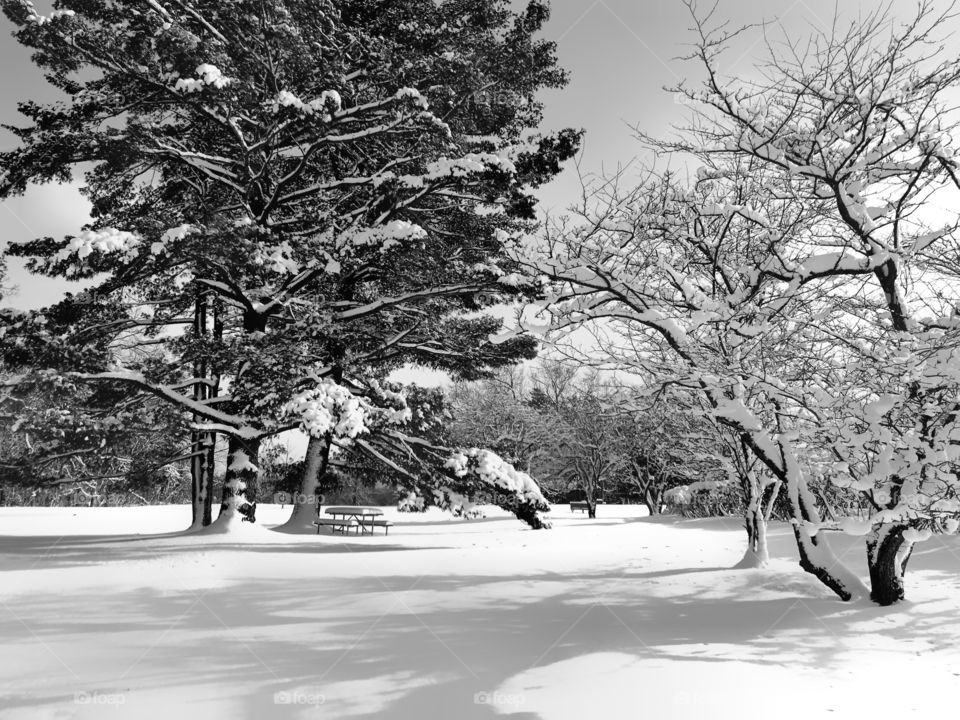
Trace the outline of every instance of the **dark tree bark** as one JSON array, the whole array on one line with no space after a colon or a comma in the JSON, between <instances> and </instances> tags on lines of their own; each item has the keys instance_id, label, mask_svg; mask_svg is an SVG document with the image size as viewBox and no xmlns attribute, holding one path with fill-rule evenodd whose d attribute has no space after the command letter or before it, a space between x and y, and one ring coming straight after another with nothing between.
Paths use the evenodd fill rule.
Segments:
<instances>
[{"instance_id":1,"label":"dark tree bark","mask_svg":"<svg viewBox=\"0 0 960 720\"><path fill-rule=\"evenodd\" d=\"M192 527L196 528L208 526L212 521L212 488L213 466L211 462L211 454L207 446L210 434L195 429L191 433L191 477ZM195 339L207 337L207 299L202 295L195 300L193 330ZM210 397L210 387L203 382L196 382L193 388L193 399L201 403ZM207 372L207 363L201 359L194 363L193 372L195 378L206 380ZM194 414L193 419L196 424L202 419Z\"/></svg>"},{"instance_id":2,"label":"dark tree bark","mask_svg":"<svg viewBox=\"0 0 960 720\"><path fill-rule=\"evenodd\" d=\"M217 522L231 523L239 515L243 521L255 522L258 471L256 466L261 443L261 439L243 439L230 435L228 451L228 464L223 489L221 507Z\"/></svg>"},{"instance_id":3,"label":"dark tree bark","mask_svg":"<svg viewBox=\"0 0 960 720\"><path fill-rule=\"evenodd\" d=\"M904 575L914 544L909 542L902 536L907 527L902 525L886 525L868 535L866 546L871 588L871 600L882 606L887 606L905 599Z\"/></svg>"},{"instance_id":4,"label":"dark tree bark","mask_svg":"<svg viewBox=\"0 0 960 720\"><path fill-rule=\"evenodd\" d=\"M213 468L210 462L210 455L209 450L205 442L207 433L192 432L191 452L194 453L191 464L192 527L204 527L210 525L212 521L212 480Z\"/></svg>"},{"instance_id":5,"label":"dark tree bark","mask_svg":"<svg viewBox=\"0 0 960 720\"><path fill-rule=\"evenodd\" d=\"M216 448L218 436L216 432L209 432L204 435L207 452L206 466L207 470L208 490L204 505L204 512L208 525L212 512L216 464ZM212 339L217 346L222 342L224 330L222 301L217 297L211 296L209 305L212 318ZM207 395L208 399L219 397L221 376L219 367L214 364L208 370L210 382Z\"/></svg>"}]
</instances>

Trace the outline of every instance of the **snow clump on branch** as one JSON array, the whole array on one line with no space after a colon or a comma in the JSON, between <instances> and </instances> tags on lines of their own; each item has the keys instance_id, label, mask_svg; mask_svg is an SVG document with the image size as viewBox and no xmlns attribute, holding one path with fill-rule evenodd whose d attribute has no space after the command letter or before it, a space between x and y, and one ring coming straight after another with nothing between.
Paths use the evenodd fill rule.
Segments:
<instances>
[{"instance_id":1,"label":"snow clump on branch","mask_svg":"<svg viewBox=\"0 0 960 720\"><path fill-rule=\"evenodd\" d=\"M473 175L495 170L509 174L513 174L517 171L514 163L508 159L493 153L468 153L459 158L442 157L435 161L427 164L424 174L398 176L388 171L377 175L374 179L374 186L378 187L384 183L393 180L408 188L422 188L426 183L443 179L464 179Z\"/></svg>"},{"instance_id":2,"label":"snow clump on branch","mask_svg":"<svg viewBox=\"0 0 960 720\"><path fill-rule=\"evenodd\" d=\"M140 237L134 233L119 230L115 228L105 228L98 230L86 230L70 240L68 244L57 253L56 259L60 261L66 260L75 255L82 260L94 252L109 253L122 253L125 259L132 259L141 241Z\"/></svg>"},{"instance_id":3,"label":"snow clump on branch","mask_svg":"<svg viewBox=\"0 0 960 720\"><path fill-rule=\"evenodd\" d=\"M277 95L273 104L273 113L279 112L282 107L288 107L306 115L312 115L316 113L323 113L322 117L326 123L332 118L326 110L332 110L336 112L342 109L342 98L337 90L325 90L315 99L305 102L293 92L286 90L281 90Z\"/></svg>"},{"instance_id":4,"label":"snow clump on branch","mask_svg":"<svg viewBox=\"0 0 960 720\"><path fill-rule=\"evenodd\" d=\"M224 76L216 66L205 63L198 66L195 71L199 78L179 78L173 88L179 92L188 93L198 92L208 86L212 86L216 89L221 89L230 84L231 79Z\"/></svg>"},{"instance_id":5,"label":"snow clump on branch","mask_svg":"<svg viewBox=\"0 0 960 720\"><path fill-rule=\"evenodd\" d=\"M314 437L323 437L329 433L337 437L354 438L368 429L365 423L367 416L365 405L360 397L354 395L346 388L330 381L324 381L315 387L300 393L292 399L289 405L292 412L301 418L301 430Z\"/></svg>"},{"instance_id":6,"label":"snow clump on branch","mask_svg":"<svg viewBox=\"0 0 960 720\"><path fill-rule=\"evenodd\" d=\"M423 228L416 224L401 220L395 220L379 227L375 227L359 231L349 238L349 242L355 246L380 246L381 251L385 251L405 241L426 239L427 233Z\"/></svg>"},{"instance_id":7,"label":"snow clump on branch","mask_svg":"<svg viewBox=\"0 0 960 720\"><path fill-rule=\"evenodd\" d=\"M288 410L301 419L300 429L311 436L321 438L329 433L335 437L353 439L382 425L400 425L410 420L411 412L402 393L396 393L382 388L376 383L371 383L371 389L394 407L379 407L366 398L352 393L348 388L328 380L323 380L318 385L295 396L288 404Z\"/></svg>"},{"instance_id":8,"label":"snow clump on branch","mask_svg":"<svg viewBox=\"0 0 960 720\"><path fill-rule=\"evenodd\" d=\"M176 227L170 228L161 234L160 240L151 244L151 253L156 256L165 251L167 244L183 239L189 235L200 232L200 228L191 224L182 224Z\"/></svg>"},{"instance_id":9,"label":"snow clump on branch","mask_svg":"<svg viewBox=\"0 0 960 720\"><path fill-rule=\"evenodd\" d=\"M398 100L408 100L417 106L425 110L429 108L429 103L417 89L408 87L398 89L394 96Z\"/></svg>"},{"instance_id":10,"label":"snow clump on branch","mask_svg":"<svg viewBox=\"0 0 960 720\"><path fill-rule=\"evenodd\" d=\"M75 11L67 9L61 9L53 10L49 16L40 15L36 10L34 4L28 1L22 3L28 14L28 21L41 25L63 18L70 18L76 15Z\"/></svg>"}]
</instances>

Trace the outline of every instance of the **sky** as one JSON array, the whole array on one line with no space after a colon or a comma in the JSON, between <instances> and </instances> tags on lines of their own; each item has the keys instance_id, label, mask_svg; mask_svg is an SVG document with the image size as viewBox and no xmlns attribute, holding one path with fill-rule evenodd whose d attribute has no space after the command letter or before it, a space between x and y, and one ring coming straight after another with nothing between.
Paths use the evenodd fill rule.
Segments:
<instances>
[{"instance_id":1,"label":"sky","mask_svg":"<svg viewBox=\"0 0 960 720\"><path fill-rule=\"evenodd\" d=\"M687 78L693 83L700 77L696 66L679 58L689 52L691 17L682 0L552 0L552 16L543 35L557 42L560 65L570 71L570 83L564 89L544 91L545 115L543 131L571 127L586 129L586 139L579 165L584 173L608 172L636 157L642 149L634 137L634 126L657 136L669 135L672 125L681 124L689 110L664 88ZM0 246L50 235L56 237L77 232L87 218L87 204L76 187L51 185L32 188L24 196L0 201ZM0 124L18 124L21 120L15 105L20 99L51 100L57 96L30 62L29 53L7 35L14 27L4 16L0 21ZM835 13L834 0L766 0L763 4L746 0L719 0L717 15L735 25L779 21L788 31L803 34L812 26L827 26ZM19 289L1 302L23 309L37 308L58 300L70 286L62 281L27 275L18 259L10 258L10 282ZM541 210L557 213L576 200L580 186L574 167L569 167L559 178L540 191ZM731 77L750 72L753 62L763 49L762 35L755 31L721 68ZM880 3L865 0L844 3L844 13L873 9ZM0 148L10 149L16 139L10 132L0 129ZM53 7L48 0L34 2L41 15ZM914 2L893 0L894 7L914 7ZM524 0L512 0L518 9Z\"/></svg>"}]
</instances>

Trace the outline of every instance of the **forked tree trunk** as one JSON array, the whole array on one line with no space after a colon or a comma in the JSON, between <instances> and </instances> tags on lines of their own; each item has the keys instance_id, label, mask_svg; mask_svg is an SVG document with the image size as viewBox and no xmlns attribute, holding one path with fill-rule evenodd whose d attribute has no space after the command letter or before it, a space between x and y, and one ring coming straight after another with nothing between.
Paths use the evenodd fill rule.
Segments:
<instances>
[{"instance_id":1,"label":"forked tree trunk","mask_svg":"<svg viewBox=\"0 0 960 720\"><path fill-rule=\"evenodd\" d=\"M221 530L225 530L242 521L255 522L256 498L258 471L257 462L261 443L260 439L242 439L230 435L228 449L228 461L226 475L224 480L221 507L218 517L211 527Z\"/></svg>"},{"instance_id":2,"label":"forked tree trunk","mask_svg":"<svg viewBox=\"0 0 960 720\"><path fill-rule=\"evenodd\" d=\"M767 532L768 522L773 505L779 492L780 482L776 483L768 500L764 502L765 489L762 484L762 478L754 469L747 469L741 477L741 484L745 499L744 523L747 535L747 547L741 560L737 563L736 568L758 568L765 567L769 561L769 553L767 541Z\"/></svg>"},{"instance_id":3,"label":"forked tree trunk","mask_svg":"<svg viewBox=\"0 0 960 720\"><path fill-rule=\"evenodd\" d=\"M327 470L331 445L331 439L329 435L323 438L310 437L307 447L303 471L301 475L300 486L294 497L292 511L288 521L276 529L281 532L300 533L314 531L313 523L319 508L318 490L321 478Z\"/></svg>"},{"instance_id":4,"label":"forked tree trunk","mask_svg":"<svg viewBox=\"0 0 960 720\"><path fill-rule=\"evenodd\" d=\"M651 516L657 516L661 514L661 493L648 486L643 492L644 502L648 508L648 514Z\"/></svg>"},{"instance_id":5,"label":"forked tree trunk","mask_svg":"<svg viewBox=\"0 0 960 720\"><path fill-rule=\"evenodd\" d=\"M592 484L588 482L583 485L588 517L592 519L596 519L596 500Z\"/></svg>"},{"instance_id":6,"label":"forked tree trunk","mask_svg":"<svg viewBox=\"0 0 960 720\"><path fill-rule=\"evenodd\" d=\"M769 554L767 542L767 523L761 507L757 504L752 504L747 507L744 518L747 537L747 546L743 558L737 563L736 568L760 568L766 566L769 560Z\"/></svg>"},{"instance_id":7,"label":"forked tree trunk","mask_svg":"<svg viewBox=\"0 0 960 720\"><path fill-rule=\"evenodd\" d=\"M904 574L913 549L913 543L905 539L903 534L907 526L886 524L867 535L866 547L871 587L870 599L882 606L887 606L905 599Z\"/></svg>"},{"instance_id":8,"label":"forked tree trunk","mask_svg":"<svg viewBox=\"0 0 960 720\"><path fill-rule=\"evenodd\" d=\"M654 478L649 471L649 465L645 462L639 462L631 459L631 467L632 471L631 478L634 484L639 490L650 516L656 516L661 514L663 490L663 482L654 482ZM662 476L658 473L658 480L663 480Z\"/></svg>"}]
</instances>

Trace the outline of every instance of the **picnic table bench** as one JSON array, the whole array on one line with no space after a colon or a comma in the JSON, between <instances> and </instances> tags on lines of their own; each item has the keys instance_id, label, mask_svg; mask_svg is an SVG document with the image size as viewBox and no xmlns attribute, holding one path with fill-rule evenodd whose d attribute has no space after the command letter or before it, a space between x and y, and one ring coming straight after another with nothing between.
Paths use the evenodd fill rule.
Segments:
<instances>
[{"instance_id":1,"label":"picnic table bench","mask_svg":"<svg viewBox=\"0 0 960 720\"><path fill-rule=\"evenodd\" d=\"M339 532L346 535L352 527L356 534L373 534L376 527L383 527L386 535L393 525L391 521L379 518L382 512L379 508L363 506L338 506L326 508L325 513L331 517L327 518L317 517L314 523L317 527L318 535L321 527L327 526L331 528L331 533Z\"/></svg>"},{"instance_id":2,"label":"picnic table bench","mask_svg":"<svg viewBox=\"0 0 960 720\"><path fill-rule=\"evenodd\" d=\"M569 503L571 512L574 512L578 510L585 512L589 510L587 501L573 501Z\"/></svg>"},{"instance_id":3,"label":"picnic table bench","mask_svg":"<svg viewBox=\"0 0 960 720\"><path fill-rule=\"evenodd\" d=\"M357 525L357 521L352 518L344 520L344 519L327 518L317 517L313 523L317 528L318 535L321 527L330 527L332 532L344 532L348 529Z\"/></svg>"}]
</instances>

